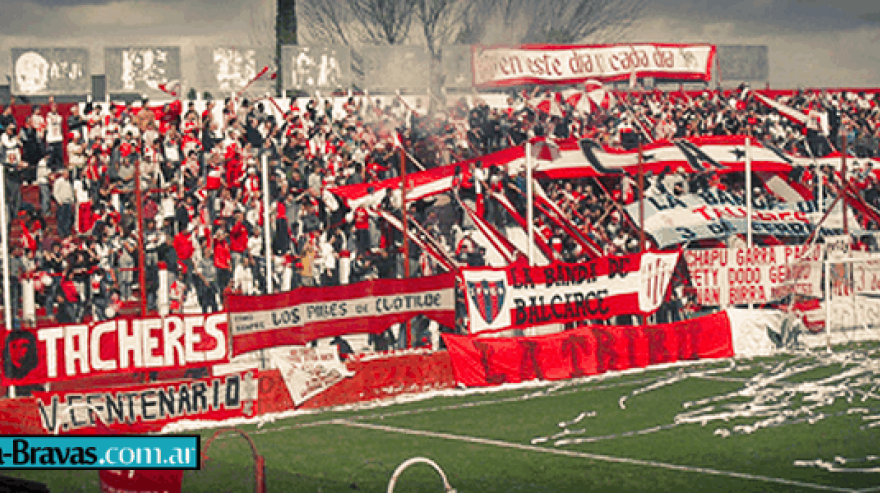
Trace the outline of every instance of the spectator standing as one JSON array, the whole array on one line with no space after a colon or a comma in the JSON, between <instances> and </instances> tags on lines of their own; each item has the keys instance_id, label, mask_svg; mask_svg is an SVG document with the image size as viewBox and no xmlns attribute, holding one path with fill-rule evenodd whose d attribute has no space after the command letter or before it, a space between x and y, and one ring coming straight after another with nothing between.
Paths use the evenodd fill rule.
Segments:
<instances>
[{"instance_id":1,"label":"spectator standing","mask_svg":"<svg viewBox=\"0 0 880 493\"><path fill-rule=\"evenodd\" d=\"M70 236L72 230L74 218L74 192L72 183L71 183L69 170L63 169L60 175L54 180L52 196L58 205L57 216L57 225L58 231L62 238Z\"/></svg>"}]
</instances>

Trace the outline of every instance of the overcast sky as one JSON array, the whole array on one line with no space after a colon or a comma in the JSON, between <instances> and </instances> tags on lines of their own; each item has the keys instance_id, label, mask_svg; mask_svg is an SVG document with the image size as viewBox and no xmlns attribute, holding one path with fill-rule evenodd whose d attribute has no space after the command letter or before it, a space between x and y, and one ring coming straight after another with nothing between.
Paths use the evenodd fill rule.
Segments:
<instances>
[{"instance_id":1,"label":"overcast sky","mask_svg":"<svg viewBox=\"0 0 880 493\"><path fill-rule=\"evenodd\" d=\"M880 0L648 0L648 4L627 37L633 41L704 42L716 44L765 44L769 46L771 84L775 87L820 86L880 86ZM170 38L184 36L195 36L221 39L224 43L247 44L261 34L270 34L273 0L130 0L114 1L90 0L3 0L0 10L0 34L17 38L16 44L25 43L30 39L57 40L59 45L72 38L79 40L93 36L106 38L100 43L146 43L153 37ZM3 45L7 52L0 55L0 73L9 73L8 40Z\"/></svg>"}]
</instances>

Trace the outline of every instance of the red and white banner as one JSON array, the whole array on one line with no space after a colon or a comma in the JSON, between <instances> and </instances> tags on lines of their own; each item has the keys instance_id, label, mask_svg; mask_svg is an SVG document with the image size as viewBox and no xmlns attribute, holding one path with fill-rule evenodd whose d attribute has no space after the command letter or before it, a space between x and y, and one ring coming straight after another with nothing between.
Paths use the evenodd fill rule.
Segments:
<instances>
[{"instance_id":1,"label":"red and white banner","mask_svg":"<svg viewBox=\"0 0 880 493\"><path fill-rule=\"evenodd\" d=\"M455 310L455 273L436 276L406 279L382 279L341 286L301 288L288 292L262 296L231 295L226 299L234 355L265 348L287 345L302 345L317 339L353 333L381 333L393 324L404 322L418 315L424 315L443 325L453 326Z\"/></svg>"},{"instance_id":2,"label":"red and white banner","mask_svg":"<svg viewBox=\"0 0 880 493\"><path fill-rule=\"evenodd\" d=\"M338 350L334 347L288 347L269 349L269 356L279 371L290 394L291 399L295 406L299 406L304 402L346 378L354 375L339 358Z\"/></svg>"},{"instance_id":3,"label":"red and white banner","mask_svg":"<svg viewBox=\"0 0 880 493\"><path fill-rule=\"evenodd\" d=\"M720 306L750 304L763 304L780 299L792 293L814 297L822 297L822 264L824 248L820 244L809 246L786 246L696 250L686 250L684 254L690 275L691 287L696 293L698 304L705 306Z\"/></svg>"},{"instance_id":4,"label":"red and white banner","mask_svg":"<svg viewBox=\"0 0 880 493\"><path fill-rule=\"evenodd\" d=\"M743 172L745 168L746 150L744 136L712 136L675 140L662 140L643 146L643 172L656 174L674 172L680 167L687 173L706 171L720 173ZM573 179L628 174L636 176L640 156L637 149L627 150L605 147L594 141L569 139L556 142L559 149L558 158L551 160L534 160L534 176L539 179ZM486 169L494 165L513 175L525 167L525 154L523 145L483 156L479 158L407 175L407 200L416 200L451 190L456 171L461 171L461 181L471 180L470 165L479 160ZM751 141L749 148L753 172L788 174L794 166L828 165L839 168L842 156L836 152L815 160L786 153L780 149ZM379 204L387 193L399 194L401 185L399 176L376 183L351 185L332 188L332 192L342 198L353 208L364 205ZM880 160L860 159L859 162L871 161L875 169L880 169Z\"/></svg>"},{"instance_id":5,"label":"red and white banner","mask_svg":"<svg viewBox=\"0 0 880 493\"><path fill-rule=\"evenodd\" d=\"M257 414L258 378L254 371L240 373L203 379L120 387L102 390L47 392L34 392L38 404L42 428L49 434L64 433L94 434L104 433L108 430L132 433L160 432L165 425L182 420L207 420L218 421L239 417L252 417Z\"/></svg>"},{"instance_id":6,"label":"red and white banner","mask_svg":"<svg viewBox=\"0 0 880 493\"><path fill-rule=\"evenodd\" d=\"M0 332L0 336L4 351L4 364L2 380L4 385L25 385L77 379L86 376L204 367L229 361L226 314L169 316L163 318L119 319L89 324L56 326Z\"/></svg>"},{"instance_id":7,"label":"red and white banner","mask_svg":"<svg viewBox=\"0 0 880 493\"><path fill-rule=\"evenodd\" d=\"M734 356L730 322L725 312L669 324L638 327L626 326L604 326L582 327L567 331L543 336L507 338L483 338L476 336L443 335L453 366L456 383L470 387L522 382L536 379L559 380L678 361L730 357Z\"/></svg>"},{"instance_id":8,"label":"red and white banner","mask_svg":"<svg viewBox=\"0 0 880 493\"><path fill-rule=\"evenodd\" d=\"M182 492L183 470L102 470L99 473L101 493L178 493Z\"/></svg>"},{"instance_id":9,"label":"red and white banner","mask_svg":"<svg viewBox=\"0 0 880 493\"><path fill-rule=\"evenodd\" d=\"M463 270L471 333L586 320L605 320L613 316L631 314L648 315L656 311L664 300L680 252L664 253L649 253L615 257L604 257L590 262L574 264L555 263L548 266L534 267L515 265L504 268L476 268Z\"/></svg>"},{"instance_id":10,"label":"red and white banner","mask_svg":"<svg viewBox=\"0 0 880 493\"><path fill-rule=\"evenodd\" d=\"M716 51L714 45L643 43L637 44L589 45L524 45L516 47L487 47L476 45L472 46L473 79L476 86L512 86L528 84L569 84L594 79L602 81L629 80L632 75L665 79L707 81L711 80L711 71Z\"/></svg>"}]
</instances>

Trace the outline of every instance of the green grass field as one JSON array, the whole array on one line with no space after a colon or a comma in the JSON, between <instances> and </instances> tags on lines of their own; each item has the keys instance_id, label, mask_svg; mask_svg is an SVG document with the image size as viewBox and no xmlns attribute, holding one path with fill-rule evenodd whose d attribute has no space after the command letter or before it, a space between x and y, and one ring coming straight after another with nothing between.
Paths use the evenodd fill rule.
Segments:
<instances>
[{"instance_id":1,"label":"green grass field","mask_svg":"<svg viewBox=\"0 0 880 493\"><path fill-rule=\"evenodd\" d=\"M610 374L577 382L564 382L492 392L471 393L353 411L329 411L239 428L251 434L266 461L269 492L385 492L394 468L409 458L422 455L439 463L457 492L628 492L695 491L731 492L806 491L880 492L880 436L880 351L875 347L844 347L834 353L793 354L743 361L715 361L623 374ZM223 436L211 446L207 468L185 473L184 492L252 492L253 466L248 445L239 437ZM53 492L98 491L97 472L54 471L37 473L16 471L12 475L47 482ZM429 466L420 463L406 470L397 482L396 492L442 492L442 480ZM814 462L820 458L827 467L796 465L796 461ZM214 431L203 431L206 440Z\"/></svg>"}]
</instances>

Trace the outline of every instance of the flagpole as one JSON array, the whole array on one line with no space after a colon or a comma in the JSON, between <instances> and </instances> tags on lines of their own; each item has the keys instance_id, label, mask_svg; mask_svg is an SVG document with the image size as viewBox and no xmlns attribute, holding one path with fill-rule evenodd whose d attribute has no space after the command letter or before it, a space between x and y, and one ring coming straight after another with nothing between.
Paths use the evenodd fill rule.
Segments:
<instances>
[{"instance_id":1,"label":"flagpole","mask_svg":"<svg viewBox=\"0 0 880 493\"><path fill-rule=\"evenodd\" d=\"M639 211L639 253L643 252L645 247L644 214L644 189L643 150L641 142L639 142L638 149L638 189Z\"/></svg>"},{"instance_id":2,"label":"flagpole","mask_svg":"<svg viewBox=\"0 0 880 493\"><path fill-rule=\"evenodd\" d=\"M269 168L268 153L263 151L262 158L262 175L263 213L263 220L264 224L263 233L264 239L266 264L265 268L266 282L266 294L273 294L272 269L272 259L273 253L271 249L270 211L269 186Z\"/></svg>"},{"instance_id":3,"label":"flagpole","mask_svg":"<svg viewBox=\"0 0 880 493\"><path fill-rule=\"evenodd\" d=\"M752 202L753 198L752 191L752 166L750 144L750 137L745 137L745 172L747 212L747 247L751 249L753 245L752 224L753 205Z\"/></svg>"},{"instance_id":4,"label":"flagpole","mask_svg":"<svg viewBox=\"0 0 880 493\"><path fill-rule=\"evenodd\" d=\"M139 250L138 255L139 264L138 273L139 277L141 316L146 318L147 312L147 297L146 278L145 271L146 267L144 235L143 210L141 167L139 158L135 158L136 167L135 172L135 196L137 220L138 232L138 246Z\"/></svg>"},{"instance_id":5,"label":"flagpole","mask_svg":"<svg viewBox=\"0 0 880 493\"><path fill-rule=\"evenodd\" d=\"M528 242L527 253L529 266L534 266L534 215L533 204L534 194L532 180L532 145L530 140L527 140L525 146L526 185L527 205Z\"/></svg>"},{"instance_id":6,"label":"flagpole","mask_svg":"<svg viewBox=\"0 0 880 493\"><path fill-rule=\"evenodd\" d=\"M5 195L6 178L5 174L6 168L5 164L0 163L0 223L3 229L2 234L2 247L3 255L2 259L3 275L3 299L5 331L8 333L13 330L12 319L11 286L9 272L9 244L8 237L11 229L8 222L8 208ZM16 398L14 386L9 386L9 398ZM11 363L3 361L5 366Z\"/></svg>"},{"instance_id":7,"label":"flagpole","mask_svg":"<svg viewBox=\"0 0 880 493\"><path fill-rule=\"evenodd\" d=\"M847 154L846 135L842 133L841 138L841 178L843 183L842 188L845 189L847 182L847 162L846 158ZM841 204L842 210L842 222L844 234L849 235L846 201Z\"/></svg>"},{"instance_id":8,"label":"flagpole","mask_svg":"<svg viewBox=\"0 0 880 493\"><path fill-rule=\"evenodd\" d=\"M410 277L408 231L407 191L406 152L401 142L400 157L401 191L401 207L403 227L403 264L404 270L403 275L405 279ZM406 323L407 345L410 349L415 346L412 335L412 326L409 319Z\"/></svg>"}]
</instances>

